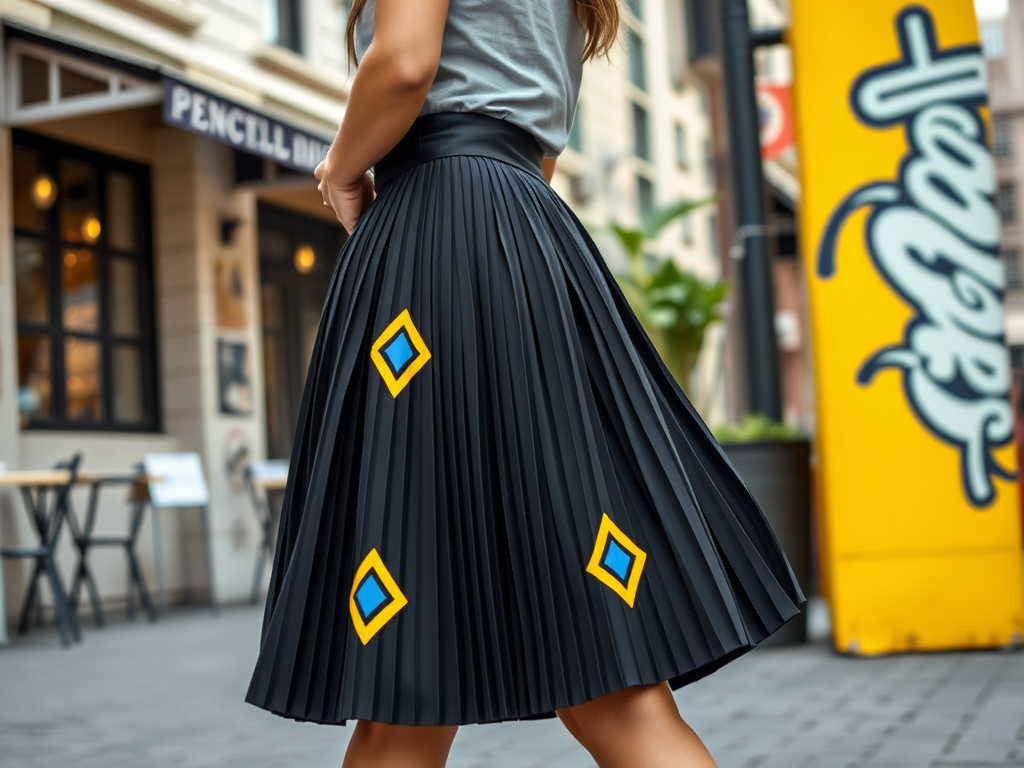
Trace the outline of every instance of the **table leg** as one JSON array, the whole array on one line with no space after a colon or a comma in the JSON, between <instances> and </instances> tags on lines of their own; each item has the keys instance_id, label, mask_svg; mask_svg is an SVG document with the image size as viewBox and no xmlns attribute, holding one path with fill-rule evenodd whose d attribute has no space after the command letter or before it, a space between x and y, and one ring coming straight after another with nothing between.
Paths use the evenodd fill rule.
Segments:
<instances>
[{"instance_id":1,"label":"table leg","mask_svg":"<svg viewBox=\"0 0 1024 768\"><path fill-rule=\"evenodd\" d=\"M3 580L2 566L0 566L0 646L8 645L10 641L8 633L4 583Z\"/></svg>"},{"instance_id":2,"label":"table leg","mask_svg":"<svg viewBox=\"0 0 1024 768\"><path fill-rule=\"evenodd\" d=\"M77 618L81 588L84 582L94 615L94 622L97 627L105 627L105 617L96 582L88 562L91 538L95 526L96 508L99 483L94 483L91 489L84 527L79 527L72 503L68 498L68 521L74 545L78 555L72 585L68 595L68 602L71 610Z\"/></svg>"},{"instance_id":3,"label":"table leg","mask_svg":"<svg viewBox=\"0 0 1024 768\"><path fill-rule=\"evenodd\" d=\"M70 625L71 612L69 607L64 601L64 595L59 576L52 556L48 555L44 557L46 574L49 580L54 603L55 621L60 637L61 644L65 647L71 646L71 635L75 636L75 641L80 641L80 633L75 634L75 628Z\"/></svg>"},{"instance_id":4,"label":"table leg","mask_svg":"<svg viewBox=\"0 0 1024 768\"><path fill-rule=\"evenodd\" d=\"M126 615L128 620L134 620L136 613L136 591L133 576L133 570L130 560L126 565L126 582L127 586L126 599Z\"/></svg>"},{"instance_id":5,"label":"table leg","mask_svg":"<svg viewBox=\"0 0 1024 768\"><path fill-rule=\"evenodd\" d=\"M126 554L129 566L129 594L131 603L132 617L134 617L135 603L134 596L137 590L140 601L147 613L147 617L151 622L157 620L157 614L147 589L143 575L136 556L136 545L146 506L146 501L138 499L133 502L132 512L129 529L129 534L125 547Z\"/></svg>"},{"instance_id":6,"label":"table leg","mask_svg":"<svg viewBox=\"0 0 1024 768\"><path fill-rule=\"evenodd\" d=\"M219 613L219 604L217 599L213 561L211 528L209 522L209 512L208 507L204 506L200 508L201 523L204 545L208 578L209 582L209 593L211 609L214 614Z\"/></svg>"},{"instance_id":7,"label":"table leg","mask_svg":"<svg viewBox=\"0 0 1024 768\"><path fill-rule=\"evenodd\" d=\"M154 562L156 579L156 583L159 611L165 615L168 611L168 606L164 580L163 565L162 548L160 528L160 516L154 506L152 517L151 515L154 541Z\"/></svg>"},{"instance_id":8,"label":"table leg","mask_svg":"<svg viewBox=\"0 0 1024 768\"><path fill-rule=\"evenodd\" d=\"M38 580L42 574L42 566L37 559L33 564L33 569L28 588L24 600L18 626L18 634L27 634L32 618L33 611L37 609L37 588Z\"/></svg>"}]
</instances>

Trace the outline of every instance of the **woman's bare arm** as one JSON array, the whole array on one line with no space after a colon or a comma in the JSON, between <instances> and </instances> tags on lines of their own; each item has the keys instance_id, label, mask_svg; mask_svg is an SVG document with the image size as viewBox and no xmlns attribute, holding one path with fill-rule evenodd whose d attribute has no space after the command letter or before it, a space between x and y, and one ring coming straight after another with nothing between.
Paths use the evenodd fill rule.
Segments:
<instances>
[{"instance_id":1,"label":"woman's bare arm","mask_svg":"<svg viewBox=\"0 0 1024 768\"><path fill-rule=\"evenodd\" d=\"M316 174L325 203L331 206L346 229L350 231L373 195L364 176L365 172L386 154L409 129L422 108L439 65L443 32L449 4L448 0L376 0L373 39L357 69L342 124L324 162L318 167Z\"/></svg>"}]
</instances>

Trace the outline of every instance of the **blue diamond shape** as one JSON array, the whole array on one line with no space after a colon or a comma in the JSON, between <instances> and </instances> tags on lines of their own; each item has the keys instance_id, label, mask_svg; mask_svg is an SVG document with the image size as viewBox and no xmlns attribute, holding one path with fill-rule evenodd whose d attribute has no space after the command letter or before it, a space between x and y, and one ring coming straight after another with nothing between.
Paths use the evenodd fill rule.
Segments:
<instances>
[{"instance_id":1,"label":"blue diamond shape","mask_svg":"<svg viewBox=\"0 0 1024 768\"><path fill-rule=\"evenodd\" d=\"M612 540L604 559L604 566L618 576L622 581L626 581L630 560L630 556L620 547L616 541Z\"/></svg>"},{"instance_id":2,"label":"blue diamond shape","mask_svg":"<svg viewBox=\"0 0 1024 768\"><path fill-rule=\"evenodd\" d=\"M381 604L387 600L387 596L381 588L376 578L371 574L363 583L357 591L355 597L364 616L370 616Z\"/></svg>"},{"instance_id":3,"label":"blue diamond shape","mask_svg":"<svg viewBox=\"0 0 1024 768\"><path fill-rule=\"evenodd\" d=\"M400 333L384 350L395 372L400 371L403 367L415 354L405 333Z\"/></svg>"}]
</instances>

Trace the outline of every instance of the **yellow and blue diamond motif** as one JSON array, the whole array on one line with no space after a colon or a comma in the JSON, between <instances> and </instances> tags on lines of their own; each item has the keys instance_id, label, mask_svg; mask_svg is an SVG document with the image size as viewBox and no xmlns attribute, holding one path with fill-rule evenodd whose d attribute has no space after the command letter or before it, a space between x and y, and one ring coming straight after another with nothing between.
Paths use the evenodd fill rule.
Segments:
<instances>
[{"instance_id":1,"label":"yellow and blue diamond motif","mask_svg":"<svg viewBox=\"0 0 1024 768\"><path fill-rule=\"evenodd\" d=\"M356 572L350 596L350 614L358 636L364 645L409 602L385 566L377 550L373 549L362 562Z\"/></svg>"},{"instance_id":2,"label":"yellow and blue diamond motif","mask_svg":"<svg viewBox=\"0 0 1024 768\"><path fill-rule=\"evenodd\" d=\"M419 370L427 363L431 355L419 333L413 323L408 309L401 312L381 334L374 343L371 349L371 357L393 397L397 396Z\"/></svg>"},{"instance_id":3,"label":"yellow and blue diamond motif","mask_svg":"<svg viewBox=\"0 0 1024 768\"><path fill-rule=\"evenodd\" d=\"M615 524L607 514L603 513L596 539L594 549L586 571L592 575L615 592L632 608L634 604L637 590L647 555L621 530Z\"/></svg>"}]
</instances>

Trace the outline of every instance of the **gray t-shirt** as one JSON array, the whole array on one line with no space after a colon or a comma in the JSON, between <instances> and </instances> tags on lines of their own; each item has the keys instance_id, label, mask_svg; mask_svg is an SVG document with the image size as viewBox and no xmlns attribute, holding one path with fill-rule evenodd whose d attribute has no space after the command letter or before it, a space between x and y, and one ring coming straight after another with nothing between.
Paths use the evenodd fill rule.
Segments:
<instances>
[{"instance_id":1,"label":"gray t-shirt","mask_svg":"<svg viewBox=\"0 0 1024 768\"><path fill-rule=\"evenodd\" d=\"M451 0L443 37L440 66L421 114L445 112L473 112L504 119L533 133L548 156L558 155L564 149L575 112L582 72L581 58L585 40L584 31L575 14L575 0ZM361 59L372 40L375 0L368 0L356 26L355 45Z\"/></svg>"}]
</instances>

